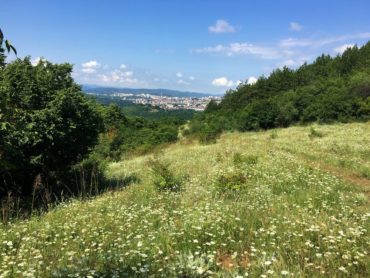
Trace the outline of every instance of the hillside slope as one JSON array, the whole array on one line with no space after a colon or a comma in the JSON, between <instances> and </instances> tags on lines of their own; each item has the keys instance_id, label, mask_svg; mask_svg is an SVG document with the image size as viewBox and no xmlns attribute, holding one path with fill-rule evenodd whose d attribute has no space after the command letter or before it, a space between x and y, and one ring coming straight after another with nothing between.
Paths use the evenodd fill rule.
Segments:
<instances>
[{"instance_id":1,"label":"hillside slope","mask_svg":"<svg viewBox=\"0 0 370 278\"><path fill-rule=\"evenodd\" d=\"M348 122L370 120L370 41L363 46L350 48L340 55L333 57L326 55L319 56L310 64L305 63L296 69L285 67L276 69L267 77L261 76L255 84L242 83L234 90L229 90L220 103L210 102L205 112L195 117L190 123L190 133L206 140L215 136L218 132L232 130L247 131L290 126L299 123L308 123L319 122L323 123Z\"/></svg>"},{"instance_id":2,"label":"hillside slope","mask_svg":"<svg viewBox=\"0 0 370 278\"><path fill-rule=\"evenodd\" d=\"M216 144L202 146L195 143L183 141L153 155L142 156L118 163L111 164L108 174L113 177L128 179L134 177L138 180L123 190L112 192L88 201L76 201L63 205L40 217L14 223L8 227L0 226L0 277L64 277L70 274L76 277L243 277L366 277L370 276L368 251L370 246L369 196L370 176L370 122L321 126L294 127L263 132L235 133L225 133ZM180 193L157 192L152 183L158 175L150 167L159 161L169 163L169 169L177 178L183 180L184 190Z\"/></svg>"}]
</instances>

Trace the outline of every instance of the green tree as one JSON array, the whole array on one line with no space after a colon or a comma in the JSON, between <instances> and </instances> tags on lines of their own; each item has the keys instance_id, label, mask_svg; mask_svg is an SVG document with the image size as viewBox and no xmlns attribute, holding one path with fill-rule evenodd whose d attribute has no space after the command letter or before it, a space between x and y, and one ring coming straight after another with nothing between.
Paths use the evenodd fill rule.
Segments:
<instances>
[{"instance_id":1,"label":"green tree","mask_svg":"<svg viewBox=\"0 0 370 278\"><path fill-rule=\"evenodd\" d=\"M13 51L14 54L17 55L17 51L16 50L9 41L10 40L5 40L2 30L0 28L0 67L4 67L5 65L5 60L6 56L5 55L5 51L4 47L5 46L6 49L8 53L11 51ZM3 43L4 45L3 47Z\"/></svg>"},{"instance_id":2,"label":"green tree","mask_svg":"<svg viewBox=\"0 0 370 278\"><path fill-rule=\"evenodd\" d=\"M22 60L18 59L11 63L4 66L0 71L0 125L1 129L0 150L0 163L2 167L0 185L2 191L11 191L26 195L30 193L37 177L41 183L57 186L61 177L76 163L82 159L97 142L99 132L103 129L100 115L91 102L81 91L80 87L71 78L72 66L68 64L53 64L44 60L34 67L31 63L29 57Z\"/></svg>"}]
</instances>

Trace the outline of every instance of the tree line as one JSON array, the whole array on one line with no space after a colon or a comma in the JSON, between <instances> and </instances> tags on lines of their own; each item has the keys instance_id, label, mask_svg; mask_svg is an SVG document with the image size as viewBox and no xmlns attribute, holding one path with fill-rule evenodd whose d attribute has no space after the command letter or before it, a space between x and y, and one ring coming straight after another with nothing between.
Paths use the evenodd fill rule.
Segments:
<instances>
[{"instance_id":1,"label":"tree line","mask_svg":"<svg viewBox=\"0 0 370 278\"><path fill-rule=\"evenodd\" d=\"M356 46L349 48L341 55L334 57L327 55L321 55L311 64L305 63L295 70L285 67L274 70L268 77L261 76L256 83L252 85L245 83L240 84L237 89L227 91L221 103L210 102L203 114L195 116L187 133L198 137L205 142L213 140L224 130L237 130L242 131L266 129L278 127L286 127L290 125L313 122L328 123L336 121L343 122L363 120L370 120L370 42L359 48Z\"/></svg>"}]
</instances>

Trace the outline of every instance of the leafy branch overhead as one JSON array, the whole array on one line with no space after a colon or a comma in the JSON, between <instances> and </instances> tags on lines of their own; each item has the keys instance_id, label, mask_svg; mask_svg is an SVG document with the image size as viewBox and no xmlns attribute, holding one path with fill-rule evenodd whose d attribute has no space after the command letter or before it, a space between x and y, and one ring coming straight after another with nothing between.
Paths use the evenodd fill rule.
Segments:
<instances>
[{"instance_id":1,"label":"leafy branch overhead","mask_svg":"<svg viewBox=\"0 0 370 278\"><path fill-rule=\"evenodd\" d=\"M9 40L5 40L5 47L8 53L10 53L12 50L14 54L17 55L17 52L15 48L10 42ZM0 47L1 51L3 49L2 46L4 42L4 35L0 27Z\"/></svg>"}]
</instances>

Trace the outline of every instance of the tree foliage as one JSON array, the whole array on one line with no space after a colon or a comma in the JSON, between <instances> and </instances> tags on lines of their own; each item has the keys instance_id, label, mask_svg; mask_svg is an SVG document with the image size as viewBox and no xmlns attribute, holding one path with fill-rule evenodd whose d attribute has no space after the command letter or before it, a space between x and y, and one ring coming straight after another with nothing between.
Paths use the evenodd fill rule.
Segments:
<instances>
[{"instance_id":1,"label":"tree foliage","mask_svg":"<svg viewBox=\"0 0 370 278\"><path fill-rule=\"evenodd\" d=\"M8 53L12 51L15 55L17 55L17 51L14 46L10 43L10 41L4 38L4 35L1 29L0 30L0 67L4 67L5 65L5 60L6 56L5 55L5 49L9 52ZM5 48L4 48L5 45Z\"/></svg>"},{"instance_id":2,"label":"tree foliage","mask_svg":"<svg viewBox=\"0 0 370 278\"><path fill-rule=\"evenodd\" d=\"M72 165L80 161L97 142L98 135L102 127L102 121L100 115L92 104L82 92L79 86L75 84L71 76L72 66L68 64L53 64L42 60L35 67L31 64L29 56L23 60L18 59L0 69L0 163L1 169L0 192L12 191L22 195L30 194L36 181L51 185L57 190L58 182L63 174L70 169Z\"/></svg>"},{"instance_id":3,"label":"tree foliage","mask_svg":"<svg viewBox=\"0 0 370 278\"><path fill-rule=\"evenodd\" d=\"M321 55L311 64L304 64L296 70L290 69L286 67L274 70L269 77L261 76L253 86L246 83L239 85L236 90L228 90L220 104L210 103L204 113L195 117L191 122L189 132L198 136L200 140L211 132L217 133L223 130L252 130L267 129L277 127L286 127L294 123L323 122L365 120L370 119L370 42L360 48L356 46L348 49L341 55L334 57L327 55Z\"/></svg>"}]
</instances>

